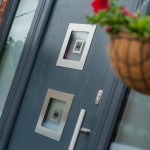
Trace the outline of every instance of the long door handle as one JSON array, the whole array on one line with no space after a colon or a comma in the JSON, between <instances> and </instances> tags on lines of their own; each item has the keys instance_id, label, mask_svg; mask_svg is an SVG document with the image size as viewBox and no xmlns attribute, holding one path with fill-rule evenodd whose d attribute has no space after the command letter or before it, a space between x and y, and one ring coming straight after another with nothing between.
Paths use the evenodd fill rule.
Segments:
<instances>
[{"instance_id":1,"label":"long door handle","mask_svg":"<svg viewBox=\"0 0 150 150\"><path fill-rule=\"evenodd\" d=\"M68 150L74 150L74 148L76 144L78 137L78 136L80 132L85 134L89 134L91 131L92 130L82 127L84 128L81 128L86 112L86 110L85 109L81 109L78 119L76 125L72 138L69 146Z\"/></svg>"}]
</instances>

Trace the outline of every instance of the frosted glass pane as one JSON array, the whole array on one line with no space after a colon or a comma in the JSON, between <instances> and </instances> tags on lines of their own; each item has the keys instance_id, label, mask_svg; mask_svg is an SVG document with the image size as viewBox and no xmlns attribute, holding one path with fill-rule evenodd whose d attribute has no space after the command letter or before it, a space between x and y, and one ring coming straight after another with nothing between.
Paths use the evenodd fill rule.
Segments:
<instances>
[{"instance_id":1,"label":"frosted glass pane","mask_svg":"<svg viewBox=\"0 0 150 150\"><path fill-rule=\"evenodd\" d=\"M133 91L130 94L122 119L119 126L115 140L111 145L111 146L110 150L149 150L150 148L150 118L149 120L150 112L150 96L141 94L137 92Z\"/></svg>"},{"instance_id":2,"label":"frosted glass pane","mask_svg":"<svg viewBox=\"0 0 150 150\"><path fill-rule=\"evenodd\" d=\"M4 107L9 90L12 83L17 66L23 49L27 35L29 31L30 26L33 19L34 13L35 15L35 10L37 6L38 2L38 0L21 0L14 19L13 23L11 27L10 32L7 39L3 52L0 57L0 118Z\"/></svg>"},{"instance_id":3,"label":"frosted glass pane","mask_svg":"<svg viewBox=\"0 0 150 150\"><path fill-rule=\"evenodd\" d=\"M80 60L82 56L83 50L85 46L89 33L87 32L72 31L67 47L63 58L65 59L77 61L81 61Z\"/></svg>"},{"instance_id":4,"label":"frosted glass pane","mask_svg":"<svg viewBox=\"0 0 150 150\"><path fill-rule=\"evenodd\" d=\"M58 132L58 129L59 131L61 121L62 115L65 110L66 106L66 102L62 101L52 98L51 97L51 101L49 103L48 107L46 111L46 114L42 123L43 128L44 127L52 130Z\"/></svg>"}]
</instances>

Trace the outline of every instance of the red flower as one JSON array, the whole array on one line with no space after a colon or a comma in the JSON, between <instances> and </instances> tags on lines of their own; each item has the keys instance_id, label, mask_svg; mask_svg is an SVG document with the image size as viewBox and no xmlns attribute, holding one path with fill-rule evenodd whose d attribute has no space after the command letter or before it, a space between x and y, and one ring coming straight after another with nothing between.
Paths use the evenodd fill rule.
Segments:
<instances>
[{"instance_id":1,"label":"red flower","mask_svg":"<svg viewBox=\"0 0 150 150\"><path fill-rule=\"evenodd\" d=\"M110 32L112 28L109 26L108 25L105 29L105 30L108 34Z\"/></svg>"},{"instance_id":2,"label":"red flower","mask_svg":"<svg viewBox=\"0 0 150 150\"><path fill-rule=\"evenodd\" d=\"M109 4L108 0L94 0L91 5L92 5L94 12L97 13L102 10L107 10L109 8Z\"/></svg>"},{"instance_id":3,"label":"red flower","mask_svg":"<svg viewBox=\"0 0 150 150\"><path fill-rule=\"evenodd\" d=\"M124 15L134 18L137 18L137 16L136 16L130 12L124 7L121 7L121 11L122 11Z\"/></svg>"}]
</instances>

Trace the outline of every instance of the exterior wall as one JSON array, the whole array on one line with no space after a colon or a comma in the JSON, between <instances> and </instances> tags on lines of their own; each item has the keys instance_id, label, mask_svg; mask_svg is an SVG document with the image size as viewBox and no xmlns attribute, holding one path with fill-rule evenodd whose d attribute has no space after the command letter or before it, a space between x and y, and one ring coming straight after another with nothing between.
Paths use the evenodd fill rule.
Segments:
<instances>
[{"instance_id":1,"label":"exterior wall","mask_svg":"<svg viewBox=\"0 0 150 150\"><path fill-rule=\"evenodd\" d=\"M4 17L8 4L8 1L10 0L2 0L2 1L0 5L0 26L2 24Z\"/></svg>"}]
</instances>

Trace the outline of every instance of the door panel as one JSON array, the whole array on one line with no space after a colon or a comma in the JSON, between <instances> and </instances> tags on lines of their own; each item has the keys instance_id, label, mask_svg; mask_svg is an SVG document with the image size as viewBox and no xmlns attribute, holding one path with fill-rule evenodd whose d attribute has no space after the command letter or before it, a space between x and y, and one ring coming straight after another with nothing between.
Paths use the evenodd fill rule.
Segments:
<instances>
[{"instance_id":1,"label":"door panel","mask_svg":"<svg viewBox=\"0 0 150 150\"><path fill-rule=\"evenodd\" d=\"M15 126L10 139L7 150L42 150L40 149L47 150L67 150L69 146L81 108L87 110L85 118L83 121L83 126L93 131L97 120L96 116L98 116L98 110L102 109L101 103L98 105L95 104L95 100L97 93L100 89L103 90L108 72L109 68L107 54L107 44L108 40L104 31L99 28L97 28L86 60L85 65L82 71L66 68L56 66L56 64L65 36L69 23L86 23L85 15L89 14L91 9L89 3L78 0L75 1L71 0L60 0L56 2L52 14L48 21L47 27L36 59L28 85L26 89L18 115ZM48 88L63 92L75 95L61 138L59 142L41 135L34 132L44 101ZM89 136L82 134L79 135L76 145L75 150L85 150L89 148L89 144L93 135L91 137L92 131ZM103 126L99 126L102 128L100 129L102 132Z\"/></svg>"},{"instance_id":2,"label":"door panel","mask_svg":"<svg viewBox=\"0 0 150 150\"><path fill-rule=\"evenodd\" d=\"M103 30L97 28L87 58L85 65L82 71L66 68L61 67L57 67L56 64L60 51L63 42L69 23L86 23L85 15L90 14L89 10L91 10L89 3L78 0L74 1L70 0L60 0L62 1L57 1L53 11L52 16L49 20L45 34L30 78L17 119L10 141L8 146L8 150L42 150L40 149L49 150L49 149L56 150L67 150L69 146L79 113L82 108L87 110L86 116L84 121L83 126L88 128L92 130L95 125L95 121L98 118L95 118L97 111L101 106L95 104L95 100L98 90L103 90L104 87L109 66L108 64L107 51L107 38ZM41 110L45 97L46 93L49 88L52 89L68 93L75 95L61 139L59 142L43 136L34 132ZM80 150L86 150L91 137L86 135L80 134L78 139L77 144L75 149Z\"/></svg>"}]
</instances>

